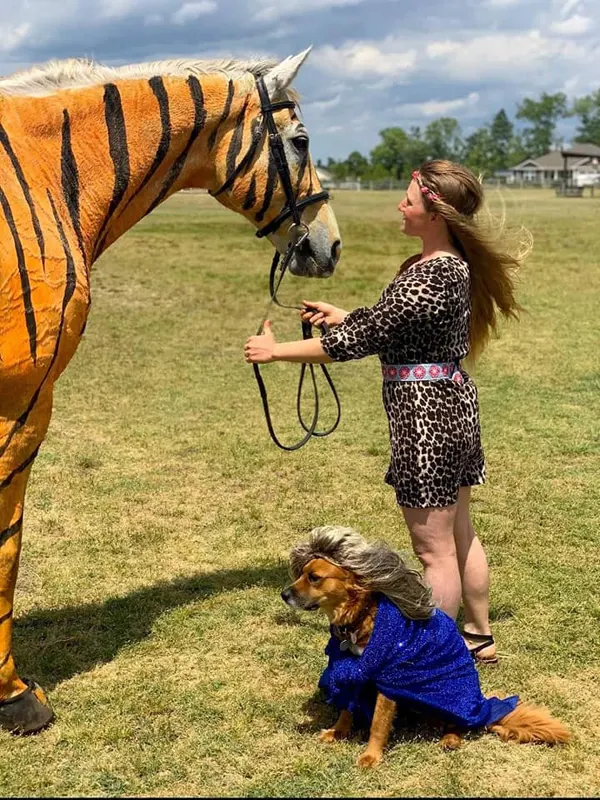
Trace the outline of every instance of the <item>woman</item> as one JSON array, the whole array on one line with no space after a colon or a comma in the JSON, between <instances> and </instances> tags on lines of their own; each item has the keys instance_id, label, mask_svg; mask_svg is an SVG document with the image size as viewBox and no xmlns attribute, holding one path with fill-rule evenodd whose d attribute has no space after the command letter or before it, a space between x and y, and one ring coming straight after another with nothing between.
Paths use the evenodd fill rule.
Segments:
<instances>
[{"instance_id":1,"label":"woman","mask_svg":"<svg viewBox=\"0 0 600 800\"><path fill-rule=\"evenodd\" d=\"M531 245L528 240L518 256L511 256L489 242L475 216L483 201L482 186L467 168L451 162L435 159L417 170L400 205L404 234L421 239L421 253L407 259L373 308L360 307L349 313L328 303L307 301L303 318L321 326L324 321L330 328L321 338L277 344L268 322L262 335L249 337L245 347L245 360L251 363L282 361L317 363L355 359L378 353L382 363L384 405L388 416L391 444L391 461L385 479L394 489L411 537L413 549L422 564L436 604L455 619L463 599L465 640L476 661L497 662L495 645L489 624L489 580L486 555L472 525L469 509L471 487L485 481L484 457L481 445L477 391L474 383L460 363L466 356L477 357L496 326L497 314L516 318L519 308L515 299L512 273Z\"/></svg>"}]
</instances>

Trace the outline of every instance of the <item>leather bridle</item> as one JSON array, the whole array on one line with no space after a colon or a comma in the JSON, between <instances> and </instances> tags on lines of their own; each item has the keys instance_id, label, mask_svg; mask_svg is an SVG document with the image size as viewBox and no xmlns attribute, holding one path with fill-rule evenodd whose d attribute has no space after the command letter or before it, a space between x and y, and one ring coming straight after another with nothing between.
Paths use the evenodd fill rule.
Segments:
<instances>
[{"instance_id":1,"label":"leather bridle","mask_svg":"<svg viewBox=\"0 0 600 800\"><path fill-rule=\"evenodd\" d=\"M267 310L273 302L281 308L293 308L301 310L301 307L283 304L277 299L277 292L292 257L309 235L309 229L301 220L301 212L309 205L329 199L329 192L323 190L298 201L293 190L290 171L285 152L285 147L272 113L283 108L295 109L295 103L290 100L271 102L262 76L255 78L261 104L262 118L254 130L248 150L237 166L219 189L211 194L216 197L233 186L237 178L246 172L253 161L265 134L267 135L270 153L273 158L286 198L286 205L276 217L257 231L256 236L262 238L275 232L283 222L291 217L292 223L289 229L290 241L280 266L280 253L276 252L272 262L269 279L270 299ZM298 419L306 434L293 445L282 444L274 430L269 409L266 387L257 364L252 365L262 400L267 426L273 442L282 449L290 451L299 449L314 436L327 436L336 429L342 416L339 398L325 365L319 365L332 392L337 408L337 416L333 425L325 431L317 431L319 412L319 398L314 365L302 363L296 402ZM307 365L310 371L314 400L314 410L312 419L309 425L304 422L301 411L302 390ZM312 325L302 321L302 339L312 338ZM257 335L262 334L266 313L257 331ZM275 278L279 267L279 276Z\"/></svg>"}]
</instances>

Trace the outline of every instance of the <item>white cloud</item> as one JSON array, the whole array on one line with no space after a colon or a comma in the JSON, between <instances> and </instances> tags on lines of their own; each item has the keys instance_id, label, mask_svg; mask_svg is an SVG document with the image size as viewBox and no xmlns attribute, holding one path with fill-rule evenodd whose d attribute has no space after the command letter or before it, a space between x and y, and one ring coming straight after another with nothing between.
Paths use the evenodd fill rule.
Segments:
<instances>
[{"instance_id":1,"label":"white cloud","mask_svg":"<svg viewBox=\"0 0 600 800\"><path fill-rule=\"evenodd\" d=\"M432 100L426 101L419 106L423 115L428 117L445 115L451 112L455 112L462 109L471 108L475 106L479 103L480 95L476 92L471 92L468 96L448 101Z\"/></svg>"},{"instance_id":2,"label":"white cloud","mask_svg":"<svg viewBox=\"0 0 600 800\"><path fill-rule=\"evenodd\" d=\"M311 110L312 111L323 111L336 106L340 104L341 100L341 93L339 93L331 98L327 100L309 102L304 104L303 107Z\"/></svg>"},{"instance_id":3,"label":"white cloud","mask_svg":"<svg viewBox=\"0 0 600 800\"><path fill-rule=\"evenodd\" d=\"M438 42L433 42L427 45L426 50L427 55L432 58L442 57L447 55L451 55L460 49L461 45L459 42L449 41L440 41Z\"/></svg>"},{"instance_id":4,"label":"white cloud","mask_svg":"<svg viewBox=\"0 0 600 800\"><path fill-rule=\"evenodd\" d=\"M315 11L344 6L357 6L367 1L365 0L283 0L259 0L257 4L260 9L255 13L253 18L258 21L268 22L285 17L307 14Z\"/></svg>"},{"instance_id":5,"label":"white cloud","mask_svg":"<svg viewBox=\"0 0 600 800\"><path fill-rule=\"evenodd\" d=\"M415 2L375 0L203 0L0 0L0 71L5 73L53 58L86 55L107 63L128 63L178 57L245 57L264 55L283 58L314 43L314 49L296 84L303 96L302 111L313 134L313 154L341 156L344 149L367 152L377 140L377 132L387 125L399 124L398 106L411 124L426 124L438 115L456 116L464 127L485 124L502 106L514 120L515 106L523 97L564 90L570 98L590 93L600 85L600 79L592 67L595 52L600 52L600 0L465 0L461 3L429 0L426 14ZM566 137L577 124L573 118L563 123ZM324 129L328 127L340 128L325 136ZM329 143L318 145L318 135ZM410 95L402 89L410 84Z\"/></svg>"},{"instance_id":6,"label":"white cloud","mask_svg":"<svg viewBox=\"0 0 600 800\"><path fill-rule=\"evenodd\" d=\"M443 116L461 110L472 108L478 105L481 96L476 92L471 92L465 97L449 100L440 100L434 99L419 103L404 104L396 108L396 111L404 115L422 117L434 117Z\"/></svg>"},{"instance_id":7,"label":"white cloud","mask_svg":"<svg viewBox=\"0 0 600 800\"><path fill-rule=\"evenodd\" d=\"M283 23L278 26L274 28L267 33L265 33L264 38L270 40L274 40L292 37L295 31L293 26L286 23Z\"/></svg>"},{"instance_id":8,"label":"white cloud","mask_svg":"<svg viewBox=\"0 0 600 800\"><path fill-rule=\"evenodd\" d=\"M31 26L28 22L15 26L0 26L0 52L10 52L14 50L25 41L31 30Z\"/></svg>"},{"instance_id":9,"label":"white cloud","mask_svg":"<svg viewBox=\"0 0 600 800\"><path fill-rule=\"evenodd\" d=\"M217 3L212 0L200 0L197 2L191 2L185 3L173 14L171 18L173 22L180 25L184 25L195 20L204 15L214 13L217 8Z\"/></svg>"},{"instance_id":10,"label":"white cloud","mask_svg":"<svg viewBox=\"0 0 600 800\"><path fill-rule=\"evenodd\" d=\"M370 111L366 111L356 117L352 121L352 127L357 130L361 130L369 123L373 121L372 113Z\"/></svg>"},{"instance_id":11,"label":"white cloud","mask_svg":"<svg viewBox=\"0 0 600 800\"><path fill-rule=\"evenodd\" d=\"M563 72L566 62L585 63L587 57L586 48L566 40L542 36L538 30L516 34L493 34L473 37L470 41L443 41L430 43L426 51L432 63L447 78L464 81L483 80L491 78L505 82L522 81L525 75L548 76L555 65L562 62Z\"/></svg>"},{"instance_id":12,"label":"white cloud","mask_svg":"<svg viewBox=\"0 0 600 800\"><path fill-rule=\"evenodd\" d=\"M569 36L577 36L588 32L593 25L592 18L576 14L562 21L558 21L551 24L551 30L557 34Z\"/></svg>"},{"instance_id":13,"label":"white cloud","mask_svg":"<svg viewBox=\"0 0 600 800\"><path fill-rule=\"evenodd\" d=\"M335 126L330 126L324 129L323 133L327 133L329 134L338 132L343 130L343 126L337 125L333 125Z\"/></svg>"},{"instance_id":14,"label":"white cloud","mask_svg":"<svg viewBox=\"0 0 600 800\"><path fill-rule=\"evenodd\" d=\"M566 0L560 12L562 16L565 16L575 9L578 5L579 7L580 0Z\"/></svg>"},{"instance_id":15,"label":"white cloud","mask_svg":"<svg viewBox=\"0 0 600 800\"><path fill-rule=\"evenodd\" d=\"M574 75L566 80L565 81L561 89L568 95L573 95L576 91L578 86L581 85L581 77L578 75Z\"/></svg>"},{"instance_id":16,"label":"white cloud","mask_svg":"<svg viewBox=\"0 0 600 800\"><path fill-rule=\"evenodd\" d=\"M326 45L315 51L315 62L322 69L335 75L361 79L371 76L378 76L384 78L394 78L398 82L406 80L416 65L417 53L416 49L408 49L403 51L396 49L394 41L389 38L380 43L364 42L348 42L338 48L331 45Z\"/></svg>"},{"instance_id":17,"label":"white cloud","mask_svg":"<svg viewBox=\"0 0 600 800\"><path fill-rule=\"evenodd\" d=\"M129 14L136 7L136 0L104 0L100 9L101 16L106 19L119 19Z\"/></svg>"}]
</instances>

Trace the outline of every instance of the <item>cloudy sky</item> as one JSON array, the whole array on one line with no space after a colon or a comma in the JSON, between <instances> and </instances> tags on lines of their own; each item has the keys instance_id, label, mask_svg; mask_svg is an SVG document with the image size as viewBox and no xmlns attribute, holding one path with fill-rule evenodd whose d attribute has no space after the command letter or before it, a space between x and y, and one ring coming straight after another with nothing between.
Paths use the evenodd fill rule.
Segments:
<instances>
[{"instance_id":1,"label":"cloudy sky","mask_svg":"<svg viewBox=\"0 0 600 800\"><path fill-rule=\"evenodd\" d=\"M302 112L312 137L313 158L344 157L354 149L367 154L379 140L378 131L384 127L422 125L444 114L458 118L465 135L489 120L502 106L513 119L517 103L525 96L538 97L541 92L565 91L571 99L600 87L600 2L596 0L294 0L17 0L2 0L0 19L0 76L48 59L85 56L113 65L180 56L199 57L265 55L284 57L312 45L314 49L295 82L303 95ZM574 123L566 121L559 131L568 141Z\"/></svg>"}]
</instances>

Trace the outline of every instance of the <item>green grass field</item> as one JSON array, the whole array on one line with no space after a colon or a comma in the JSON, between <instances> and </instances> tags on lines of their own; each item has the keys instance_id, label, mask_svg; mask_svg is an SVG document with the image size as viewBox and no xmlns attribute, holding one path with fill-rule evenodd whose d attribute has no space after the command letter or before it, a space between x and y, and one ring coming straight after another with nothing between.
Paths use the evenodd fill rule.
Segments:
<instances>
[{"instance_id":1,"label":"green grass field","mask_svg":"<svg viewBox=\"0 0 600 800\"><path fill-rule=\"evenodd\" d=\"M380 768L364 773L354 766L364 743L358 738L332 746L321 745L316 734L334 717L315 695L328 631L324 617L293 615L278 598L287 577L287 552L313 525L348 524L406 551L410 545L391 489L383 484L389 447L376 358L331 367L344 407L339 431L290 455L270 444L251 370L242 359L243 342L256 328L266 301L271 246L254 238L248 224L204 195L178 195L132 230L99 261L92 276L92 314L79 351L56 387L54 417L30 480L16 607L15 652L21 675L35 677L48 691L58 718L54 726L35 738L18 739L0 732L0 794L7 796L588 796L600 793L599 599L600 491L600 202L592 199L558 199L548 192L505 192L508 220L529 226L535 237L534 252L521 273L519 299L527 310L520 323L506 326L473 372L479 388L489 483L474 491L474 519L491 561L493 626L501 658L500 667L479 670L486 693L513 694L547 706L574 730L574 744L562 749L503 744L491 734L472 738L456 753L441 752L434 731L400 731ZM400 235L395 194L336 192L333 201L346 249L334 278L320 283L286 277L281 299L328 299L346 308L374 302L416 242ZM294 439L295 365L274 364L264 369L280 436ZM281 338L297 338L299 325L292 311L271 316Z\"/></svg>"}]
</instances>

